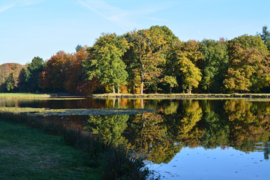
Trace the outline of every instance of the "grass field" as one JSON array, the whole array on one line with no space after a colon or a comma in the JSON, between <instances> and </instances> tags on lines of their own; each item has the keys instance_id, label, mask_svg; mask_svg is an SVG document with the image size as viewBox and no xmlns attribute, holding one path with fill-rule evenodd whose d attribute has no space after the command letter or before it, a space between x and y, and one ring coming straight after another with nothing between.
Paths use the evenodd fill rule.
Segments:
<instances>
[{"instance_id":1,"label":"grass field","mask_svg":"<svg viewBox=\"0 0 270 180\"><path fill-rule=\"evenodd\" d=\"M100 170L88 167L86 164L85 159L86 154L72 147L68 146L62 141L60 137L49 135L42 131L29 128L27 126L10 122L0 120L0 175L1 175L0 179L6 180L19 179L41 179L39 180L52 179L100 179Z\"/></svg>"}]
</instances>

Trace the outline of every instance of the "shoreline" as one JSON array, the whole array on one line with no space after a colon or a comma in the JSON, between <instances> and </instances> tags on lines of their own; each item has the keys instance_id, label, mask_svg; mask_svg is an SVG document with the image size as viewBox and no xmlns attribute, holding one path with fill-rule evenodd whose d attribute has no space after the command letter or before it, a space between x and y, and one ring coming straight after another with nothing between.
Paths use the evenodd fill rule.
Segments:
<instances>
[{"instance_id":1,"label":"shoreline","mask_svg":"<svg viewBox=\"0 0 270 180\"><path fill-rule=\"evenodd\" d=\"M101 99L114 99L114 98L133 99L180 99L178 100L185 99L199 99L197 100L204 99L220 100L237 99L250 99L255 100L253 99L266 100L270 100L270 93L264 93L260 94L256 93L245 93L239 94L241 93L223 94L189 94L185 93L163 94L139 94L119 93L121 94L115 93L96 94L86 95L78 95L65 93L45 94L47 93L42 94L28 93L0 93L0 100L2 99L6 100L7 99L22 99L45 100L76 100L88 98Z\"/></svg>"},{"instance_id":2,"label":"shoreline","mask_svg":"<svg viewBox=\"0 0 270 180\"><path fill-rule=\"evenodd\" d=\"M230 94L186 94L182 93L176 94L130 94L118 94L109 93L105 94L94 94L90 95L90 97L98 99L120 98L131 99L211 99L215 100L224 99L269 99L270 101L270 93L268 94L264 94L246 93L240 94L236 93Z\"/></svg>"}]
</instances>

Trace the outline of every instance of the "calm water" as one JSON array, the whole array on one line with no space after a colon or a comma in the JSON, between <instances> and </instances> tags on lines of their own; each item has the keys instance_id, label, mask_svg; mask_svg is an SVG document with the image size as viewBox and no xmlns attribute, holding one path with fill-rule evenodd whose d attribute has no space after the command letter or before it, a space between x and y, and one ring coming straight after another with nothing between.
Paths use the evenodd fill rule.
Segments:
<instances>
[{"instance_id":1,"label":"calm water","mask_svg":"<svg viewBox=\"0 0 270 180\"><path fill-rule=\"evenodd\" d=\"M157 113L147 113L136 115L85 116L51 117L48 119L59 120L103 137L104 143L125 144L139 154L146 154L149 167L159 172L163 179L209 179L214 180L229 179L246 180L261 179L270 180L270 162L269 158L270 152L270 102L253 102L242 100L179 100L175 101L165 100L129 100L125 99L103 100L84 99L86 100L44 100L40 101L12 100L0 101L0 107L29 107L59 109L96 108L147 108L157 110Z\"/></svg>"}]
</instances>

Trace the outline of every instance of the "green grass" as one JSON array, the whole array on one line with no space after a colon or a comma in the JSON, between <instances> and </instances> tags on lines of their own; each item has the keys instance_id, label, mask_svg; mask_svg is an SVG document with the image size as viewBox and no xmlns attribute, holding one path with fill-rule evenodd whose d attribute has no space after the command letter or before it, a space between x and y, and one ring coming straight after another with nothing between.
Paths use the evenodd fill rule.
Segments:
<instances>
[{"instance_id":1,"label":"green grass","mask_svg":"<svg viewBox=\"0 0 270 180\"><path fill-rule=\"evenodd\" d=\"M59 96L56 94L44 94L26 93L0 93L0 99L26 99L43 100L76 100L85 99L85 98L73 96Z\"/></svg>"},{"instance_id":2,"label":"green grass","mask_svg":"<svg viewBox=\"0 0 270 180\"><path fill-rule=\"evenodd\" d=\"M92 97L95 98L103 99L112 98L119 98L138 99L188 99L217 99L215 100L222 99L227 99L252 98L270 98L270 94L247 93L243 93L223 94L210 94L212 93L206 94L197 94L191 93L193 94L183 93L163 94L155 93L157 94L132 94L128 93L124 94L110 93L106 93L104 94L92 94Z\"/></svg>"},{"instance_id":3,"label":"green grass","mask_svg":"<svg viewBox=\"0 0 270 180\"><path fill-rule=\"evenodd\" d=\"M0 93L0 99L6 99L10 98L21 99L30 98L28 99L43 98L48 98L52 96L49 94L42 94L26 93Z\"/></svg>"},{"instance_id":4,"label":"green grass","mask_svg":"<svg viewBox=\"0 0 270 180\"><path fill-rule=\"evenodd\" d=\"M0 121L0 179L6 180L19 179L41 179L39 180L52 179L100 179L100 169L91 168L86 165L86 154L81 151L66 145L59 136L55 136L49 135L42 131L29 128L24 125L14 123L1 120Z\"/></svg>"}]
</instances>

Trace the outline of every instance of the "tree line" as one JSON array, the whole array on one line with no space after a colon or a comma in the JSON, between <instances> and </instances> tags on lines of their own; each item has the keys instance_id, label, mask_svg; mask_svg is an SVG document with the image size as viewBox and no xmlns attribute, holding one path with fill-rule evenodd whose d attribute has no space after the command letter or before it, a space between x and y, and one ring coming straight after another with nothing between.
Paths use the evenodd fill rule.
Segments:
<instances>
[{"instance_id":1,"label":"tree line","mask_svg":"<svg viewBox=\"0 0 270 180\"><path fill-rule=\"evenodd\" d=\"M148 29L139 30L135 30L122 35L117 35L114 33L103 33L96 41L92 47L77 45L75 53L66 53L62 51L58 52L46 61L39 57L34 57L31 63L22 66L18 64L5 64L0 66L0 88L1 92L13 91L32 92L64 92L80 94L100 93L109 92L135 93L139 94L156 92L165 93L180 93L185 92L189 93L193 92L198 93L220 93L269 92L270 76L270 32L265 25L260 33L256 35L244 35L228 40L221 38L217 40L205 39L201 41L190 40L185 42L179 40L167 26L153 26Z\"/></svg>"}]
</instances>

